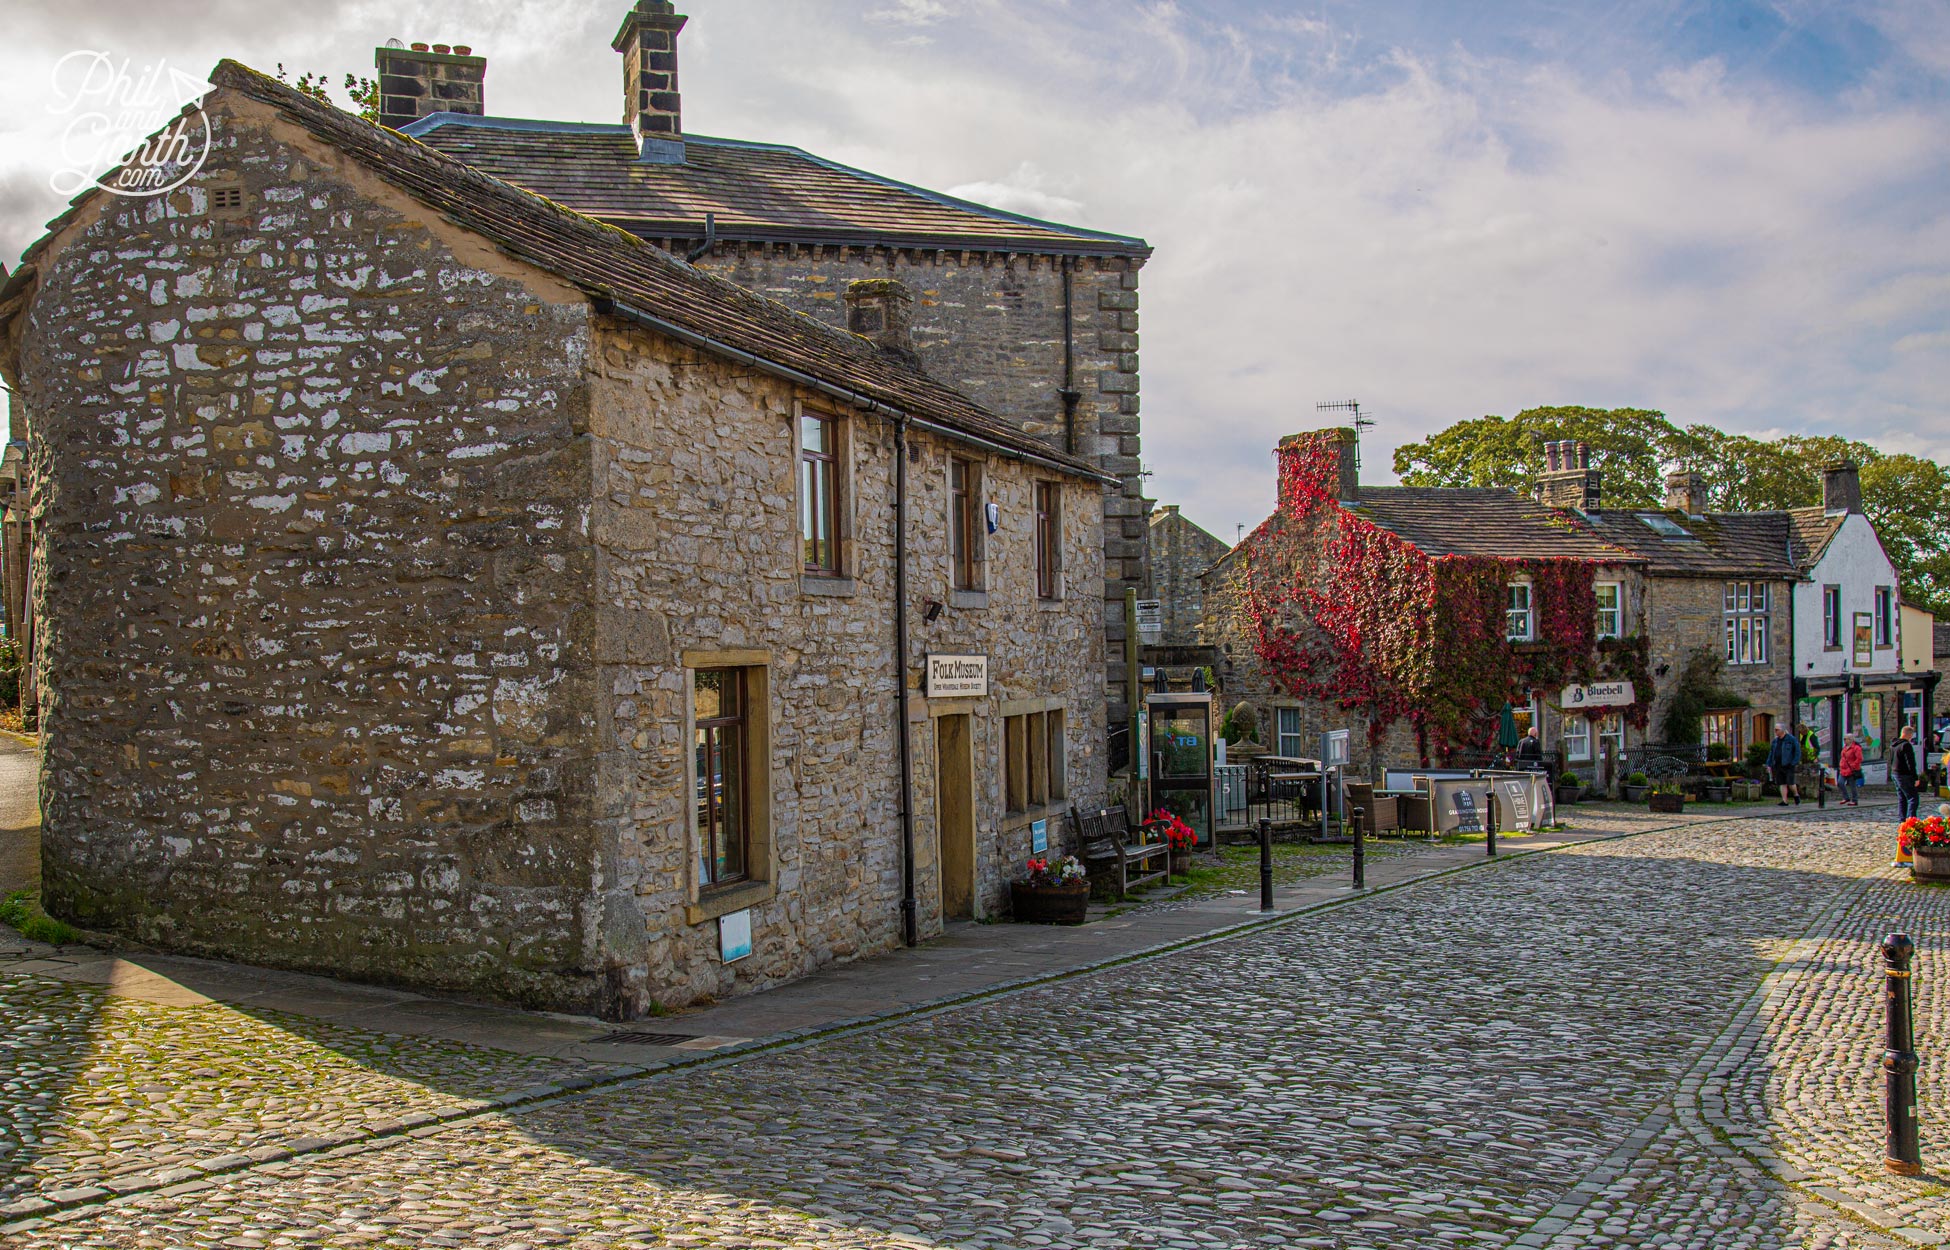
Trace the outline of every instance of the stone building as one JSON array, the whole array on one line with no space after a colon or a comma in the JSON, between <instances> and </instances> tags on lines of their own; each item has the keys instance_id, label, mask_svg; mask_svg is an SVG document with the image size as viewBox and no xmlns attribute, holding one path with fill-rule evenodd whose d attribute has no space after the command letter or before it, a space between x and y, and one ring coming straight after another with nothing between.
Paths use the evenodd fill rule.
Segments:
<instances>
[{"instance_id":1,"label":"stone building","mask_svg":"<svg viewBox=\"0 0 1950 1250\"><path fill-rule=\"evenodd\" d=\"M903 336L906 293L891 281L840 289L857 334L789 310L633 238L225 61L205 102L216 145L193 182L163 197L78 199L0 291L0 367L30 425L42 690L45 901L50 913L171 949L458 991L613 1018L768 985L993 911L1040 821L1103 798L1102 475L924 372Z\"/></svg>"},{"instance_id":2,"label":"stone building","mask_svg":"<svg viewBox=\"0 0 1950 1250\"><path fill-rule=\"evenodd\" d=\"M789 146L708 137L689 131L679 87L680 37L687 21L667 0L639 0L625 16L611 48L621 56L621 122L608 124L504 118L488 114L484 95L469 95L452 110L423 115L403 131L460 160L655 243L709 271L834 325L844 324L843 292L850 280L896 278L913 290L913 343L925 368L1051 449L1082 458L1121 483L1103 494L1107 723L1127 724L1121 665L1126 587L1145 588L1146 502L1140 474L1139 272L1152 252L1143 240L1028 218L854 169Z\"/></svg>"},{"instance_id":3,"label":"stone building","mask_svg":"<svg viewBox=\"0 0 1950 1250\"><path fill-rule=\"evenodd\" d=\"M1182 515L1179 505L1166 505L1151 512L1149 524L1148 553L1151 582L1148 597L1160 601L1163 627L1159 641L1166 646L1192 646L1202 641L1199 635L1202 616L1203 584L1200 576L1231 548Z\"/></svg>"},{"instance_id":4,"label":"stone building","mask_svg":"<svg viewBox=\"0 0 1950 1250\"><path fill-rule=\"evenodd\" d=\"M1368 486L1357 482L1354 431L1336 429L1281 441L1281 510L1206 574L1206 634L1228 656L1223 676L1226 702L1251 701L1261 711L1263 743L1278 754L1306 754L1322 728L1360 728L1365 714L1334 690L1322 698L1283 682L1268 657L1280 653L1279 625L1269 629L1265 594L1256 594L1252 562L1304 569L1315 593L1332 590L1342 565L1381 544L1389 558L1346 585L1353 612L1327 618L1370 634L1415 627L1427 666L1387 678L1412 698L1370 755L1357 733L1356 763L1363 767L1442 761L1480 762L1491 753L1501 702L1510 699L1521 728L1536 723L1546 751L1594 784L1611 785L1637 747L1659 741L1675 688L1691 666L1715 695L1701 729L1706 742L1724 742L1735 754L1788 712L1791 646L1790 589L1800 577L1789 558L1786 514L1702 515L1704 492L1694 475L1675 476L1665 509L1605 510L1600 475L1579 443L1552 443L1533 499L1506 490ZM1414 693L1441 691L1444 668L1464 663L1483 646L1482 675L1516 674L1511 689L1456 692L1474 701L1473 714L1448 719L1466 732L1446 740L1412 729L1424 712ZM1473 606L1442 583L1444 575L1483 581L1498 564L1505 601L1502 637L1470 642L1454 614ZM1524 681L1524 671L1587 670L1593 680ZM1311 506L1294 491L1311 476L1321 480Z\"/></svg>"}]
</instances>

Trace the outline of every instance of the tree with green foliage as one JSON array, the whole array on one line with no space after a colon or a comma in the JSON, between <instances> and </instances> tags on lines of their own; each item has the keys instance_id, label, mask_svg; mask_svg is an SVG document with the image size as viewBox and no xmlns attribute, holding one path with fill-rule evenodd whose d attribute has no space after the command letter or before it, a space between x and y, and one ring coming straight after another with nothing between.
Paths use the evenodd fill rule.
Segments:
<instances>
[{"instance_id":1,"label":"tree with green foliage","mask_svg":"<svg viewBox=\"0 0 1950 1250\"><path fill-rule=\"evenodd\" d=\"M1768 511L1820 504L1822 466L1841 459L1860 465L1863 507L1900 575L1903 601L1950 618L1950 470L1938 462L1907 454L1886 455L1868 443L1839 437L1791 435L1771 440L1730 433L1702 423L1681 428L1658 411L1561 406L1527 409L1510 418L1493 415L1461 422L1394 453L1394 468L1405 485L1503 487L1526 492L1543 466L1543 444L1554 440L1578 440L1590 446L1593 466L1602 471L1604 505L1623 509L1660 507L1665 473L1679 467L1700 472L1707 482L1709 507L1715 511Z\"/></svg>"},{"instance_id":2,"label":"tree with green foliage","mask_svg":"<svg viewBox=\"0 0 1950 1250\"><path fill-rule=\"evenodd\" d=\"M342 84L353 107L349 110L363 120L377 124L379 119L378 88L375 80L346 73ZM300 92L320 101L338 107L329 91L326 76L320 73L302 72L295 81L290 80L283 64L277 63L276 77Z\"/></svg>"}]
</instances>

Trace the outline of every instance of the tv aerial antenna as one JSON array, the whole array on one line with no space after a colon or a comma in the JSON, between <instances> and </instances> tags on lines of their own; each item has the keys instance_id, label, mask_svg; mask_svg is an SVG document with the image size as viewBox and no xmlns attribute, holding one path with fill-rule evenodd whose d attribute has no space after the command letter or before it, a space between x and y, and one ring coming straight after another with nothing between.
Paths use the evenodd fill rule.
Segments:
<instances>
[{"instance_id":1,"label":"tv aerial antenna","mask_svg":"<svg viewBox=\"0 0 1950 1250\"><path fill-rule=\"evenodd\" d=\"M1363 431L1374 427L1376 423L1372 418L1364 416L1358 398L1345 401L1316 402L1315 408L1317 412L1343 412L1351 414L1353 427L1356 431L1356 465L1360 464L1360 436Z\"/></svg>"}]
</instances>

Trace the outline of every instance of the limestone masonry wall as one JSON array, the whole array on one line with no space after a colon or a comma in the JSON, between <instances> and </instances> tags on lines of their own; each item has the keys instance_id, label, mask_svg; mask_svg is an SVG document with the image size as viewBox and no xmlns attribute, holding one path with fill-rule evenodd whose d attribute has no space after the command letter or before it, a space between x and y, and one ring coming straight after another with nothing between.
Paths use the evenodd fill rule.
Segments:
<instances>
[{"instance_id":1,"label":"limestone masonry wall","mask_svg":"<svg viewBox=\"0 0 1950 1250\"><path fill-rule=\"evenodd\" d=\"M590 893L595 673L590 662L586 303L546 278L526 274L329 153L219 102L215 151L195 185L163 198L99 200L43 258L42 296L16 333L35 472L43 701L46 906L55 914L183 950L483 992L549 1007L592 1007ZM212 211L214 186L240 188L242 210Z\"/></svg>"}]
</instances>

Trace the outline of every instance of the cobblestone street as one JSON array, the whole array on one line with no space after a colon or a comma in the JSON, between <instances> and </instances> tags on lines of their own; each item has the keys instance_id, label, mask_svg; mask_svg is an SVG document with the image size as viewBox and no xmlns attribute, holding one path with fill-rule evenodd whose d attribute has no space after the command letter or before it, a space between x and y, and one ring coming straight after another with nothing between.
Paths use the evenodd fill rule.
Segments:
<instances>
[{"instance_id":1,"label":"cobblestone street","mask_svg":"<svg viewBox=\"0 0 1950 1250\"><path fill-rule=\"evenodd\" d=\"M98 1200L12 1227L0 1243L23 1250L95 1246L835 1246L1808 1247L1937 1244L1950 1238L1940 1166L1942 1039L1950 1033L1950 998L1940 992L1950 893L1896 881L1886 811L1706 823L1515 859L1301 915L1268 929L916 1016L370 1140L357 1132L545 1081L571 1085L604 1076L603 1069L454 1044L324 1029L267 1013L123 1004L29 974L4 977L6 1193L100 1184ZM1925 1175L1905 1182L1881 1171L1879 938L1897 928L1917 939ZM232 1170L118 1200L109 1193L119 1172L216 1156ZM348 1134L343 1148L252 1163L242 1152L320 1116Z\"/></svg>"}]
</instances>

